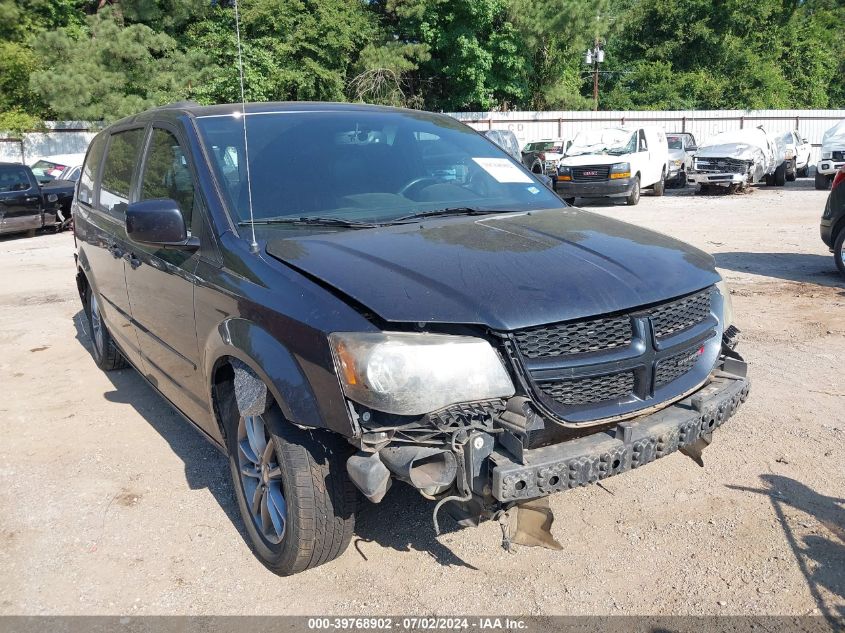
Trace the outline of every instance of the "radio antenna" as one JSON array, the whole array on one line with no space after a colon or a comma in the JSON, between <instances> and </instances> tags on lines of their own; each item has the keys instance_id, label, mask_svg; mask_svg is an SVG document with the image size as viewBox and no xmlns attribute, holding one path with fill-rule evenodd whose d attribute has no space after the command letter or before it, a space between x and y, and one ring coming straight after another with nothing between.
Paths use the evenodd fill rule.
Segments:
<instances>
[{"instance_id":1,"label":"radio antenna","mask_svg":"<svg viewBox=\"0 0 845 633\"><path fill-rule=\"evenodd\" d=\"M241 110L240 117L242 121L243 131L245 172L247 187L249 216L250 222L252 240L250 246L251 253L257 253L259 249L256 239L253 209L253 202L249 161L248 139L246 122L244 81L243 60L240 32L240 25L238 0L234 0L235 24L236 30L237 50L241 103Z\"/></svg>"}]
</instances>

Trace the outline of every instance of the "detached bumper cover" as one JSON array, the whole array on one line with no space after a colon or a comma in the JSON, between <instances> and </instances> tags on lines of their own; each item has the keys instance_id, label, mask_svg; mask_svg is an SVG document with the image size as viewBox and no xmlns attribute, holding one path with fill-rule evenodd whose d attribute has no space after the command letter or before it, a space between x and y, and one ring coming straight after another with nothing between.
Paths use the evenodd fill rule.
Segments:
<instances>
[{"instance_id":1,"label":"detached bumper cover","mask_svg":"<svg viewBox=\"0 0 845 633\"><path fill-rule=\"evenodd\" d=\"M555 190L560 196L565 198L572 197L604 197L625 196L629 195L634 183L633 178L621 178L619 179L611 179L591 182L555 181Z\"/></svg>"},{"instance_id":2,"label":"detached bumper cover","mask_svg":"<svg viewBox=\"0 0 845 633\"><path fill-rule=\"evenodd\" d=\"M501 502L507 502L546 496L556 492L590 484L614 475L642 466L694 442L703 434L708 434L728 420L748 395L749 383L746 378L729 374L720 374L704 387L686 398L653 414L619 424L615 430L599 433L561 444L525 451L523 463L517 463L507 451L500 447L493 452L492 495Z\"/></svg>"}]
</instances>

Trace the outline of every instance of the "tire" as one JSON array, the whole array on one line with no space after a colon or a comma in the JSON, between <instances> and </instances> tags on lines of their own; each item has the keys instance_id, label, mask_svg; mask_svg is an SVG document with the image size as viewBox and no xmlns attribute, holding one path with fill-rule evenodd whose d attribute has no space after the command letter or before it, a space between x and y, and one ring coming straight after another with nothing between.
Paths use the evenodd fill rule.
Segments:
<instances>
[{"instance_id":1,"label":"tire","mask_svg":"<svg viewBox=\"0 0 845 633\"><path fill-rule=\"evenodd\" d=\"M543 166L541 162L540 161L536 161L532 166L531 171L535 174L542 174L543 172Z\"/></svg>"},{"instance_id":2,"label":"tire","mask_svg":"<svg viewBox=\"0 0 845 633\"><path fill-rule=\"evenodd\" d=\"M104 371L111 371L127 367L127 363L115 344L100 313L98 298L89 286L86 290L85 310L89 326L89 332L92 343L92 355L97 366Z\"/></svg>"},{"instance_id":3,"label":"tire","mask_svg":"<svg viewBox=\"0 0 845 633\"><path fill-rule=\"evenodd\" d=\"M774 175L774 184L777 186L784 186L786 182L787 176L787 168L786 163L783 163L775 170Z\"/></svg>"},{"instance_id":4,"label":"tire","mask_svg":"<svg viewBox=\"0 0 845 633\"><path fill-rule=\"evenodd\" d=\"M357 491L347 475L345 463L352 447L341 438L320 430L302 430L285 421L277 405L260 416L228 415L230 421L227 438L230 467L238 504L253 551L262 563L274 573L285 576L295 574L331 561L344 552L351 540L354 528ZM256 514L251 510L256 499L258 508Z\"/></svg>"},{"instance_id":5,"label":"tire","mask_svg":"<svg viewBox=\"0 0 845 633\"><path fill-rule=\"evenodd\" d=\"M796 180L797 176L797 169L796 165L797 163L793 161L791 164L792 169L787 169L785 175L785 180L791 182Z\"/></svg>"},{"instance_id":6,"label":"tire","mask_svg":"<svg viewBox=\"0 0 845 633\"><path fill-rule=\"evenodd\" d=\"M35 229L31 229L26 231L25 236L28 238L34 238L36 235L37 230Z\"/></svg>"},{"instance_id":7,"label":"tire","mask_svg":"<svg viewBox=\"0 0 845 633\"><path fill-rule=\"evenodd\" d=\"M841 228L834 242L834 257L837 268L841 276L845 277L845 228Z\"/></svg>"},{"instance_id":8,"label":"tire","mask_svg":"<svg viewBox=\"0 0 845 633\"><path fill-rule=\"evenodd\" d=\"M676 185L677 188L685 188L687 185L687 176L684 170L681 170L677 178Z\"/></svg>"},{"instance_id":9,"label":"tire","mask_svg":"<svg viewBox=\"0 0 845 633\"><path fill-rule=\"evenodd\" d=\"M625 200L627 206L636 206L640 199L641 190L640 189L640 178L638 174L635 178L634 186L631 191Z\"/></svg>"},{"instance_id":10,"label":"tire","mask_svg":"<svg viewBox=\"0 0 845 633\"><path fill-rule=\"evenodd\" d=\"M831 180L827 175L821 174L817 172L815 175L814 184L816 190L828 190L831 185Z\"/></svg>"},{"instance_id":11,"label":"tire","mask_svg":"<svg viewBox=\"0 0 845 633\"><path fill-rule=\"evenodd\" d=\"M566 198L562 198L565 203L571 206L574 206L576 198L574 197L568 197Z\"/></svg>"},{"instance_id":12,"label":"tire","mask_svg":"<svg viewBox=\"0 0 845 633\"><path fill-rule=\"evenodd\" d=\"M653 185L653 195L656 197L660 197L664 195L666 186L665 175L665 170L661 173L661 177L659 181Z\"/></svg>"},{"instance_id":13,"label":"tire","mask_svg":"<svg viewBox=\"0 0 845 633\"><path fill-rule=\"evenodd\" d=\"M765 177L765 184L768 186L774 186L775 182L775 179L774 174L766 174Z\"/></svg>"},{"instance_id":14,"label":"tire","mask_svg":"<svg viewBox=\"0 0 845 633\"><path fill-rule=\"evenodd\" d=\"M798 177L804 178L809 176L809 157L807 163L804 167L798 169L797 172Z\"/></svg>"}]
</instances>

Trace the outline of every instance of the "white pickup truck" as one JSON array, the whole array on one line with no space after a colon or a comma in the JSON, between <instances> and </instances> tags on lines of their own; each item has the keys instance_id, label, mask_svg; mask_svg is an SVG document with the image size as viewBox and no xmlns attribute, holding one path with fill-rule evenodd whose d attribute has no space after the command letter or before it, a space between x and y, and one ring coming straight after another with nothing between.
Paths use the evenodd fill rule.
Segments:
<instances>
[{"instance_id":1,"label":"white pickup truck","mask_svg":"<svg viewBox=\"0 0 845 633\"><path fill-rule=\"evenodd\" d=\"M834 175L845 163L845 119L827 130L823 136L820 159L817 163L814 187L819 190L825 190L830 188Z\"/></svg>"},{"instance_id":2,"label":"white pickup truck","mask_svg":"<svg viewBox=\"0 0 845 633\"><path fill-rule=\"evenodd\" d=\"M571 205L577 197L591 198L598 197L623 197L628 205L635 205L639 202L641 190L651 188L656 196L663 196L667 176L668 148L666 135L664 131L654 127L610 128L580 131L559 163L554 184L557 194Z\"/></svg>"},{"instance_id":3,"label":"white pickup truck","mask_svg":"<svg viewBox=\"0 0 845 633\"><path fill-rule=\"evenodd\" d=\"M693 161L693 168L688 175L688 183L698 185L703 193L714 187L726 187L733 191L743 189L749 185L764 181L769 185L783 186L786 181L787 166L783 139L769 134L759 127L758 128L727 131L715 135L704 145L700 145Z\"/></svg>"}]
</instances>

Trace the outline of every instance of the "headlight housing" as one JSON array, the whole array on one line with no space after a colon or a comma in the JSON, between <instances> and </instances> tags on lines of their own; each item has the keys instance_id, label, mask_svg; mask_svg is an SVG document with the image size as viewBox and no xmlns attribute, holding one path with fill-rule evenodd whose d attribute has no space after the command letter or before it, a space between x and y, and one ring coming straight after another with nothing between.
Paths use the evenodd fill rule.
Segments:
<instances>
[{"instance_id":1,"label":"headlight housing","mask_svg":"<svg viewBox=\"0 0 845 633\"><path fill-rule=\"evenodd\" d=\"M823 151L821 154L821 159L832 159L832 151Z\"/></svg>"},{"instance_id":2,"label":"headlight housing","mask_svg":"<svg viewBox=\"0 0 845 633\"><path fill-rule=\"evenodd\" d=\"M558 164L557 172L557 176L558 180L567 181L572 180L571 173L571 168L572 167Z\"/></svg>"},{"instance_id":3,"label":"headlight housing","mask_svg":"<svg viewBox=\"0 0 845 633\"><path fill-rule=\"evenodd\" d=\"M630 177L631 173L630 168L630 163L626 162L621 162L619 163L615 163L611 165L610 174L610 179L626 178Z\"/></svg>"},{"instance_id":4,"label":"headlight housing","mask_svg":"<svg viewBox=\"0 0 845 633\"><path fill-rule=\"evenodd\" d=\"M487 341L475 337L420 333L385 332L381 333L334 333L329 336L337 374L344 392L353 401L382 412L400 415L418 415L434 411L455 403L512 396L515 389L499 355Z\"/></svg>"},{"instance_id":5,"label":"headlight housing","mask_svg":"<svg viewBox=\"0 0 845 633\"><path fill-rule=\"evenodd\" d=\"M732 301L726 281L723 279L716 283L716 286L723 299L723 315L722 320L723 330L726 330L729 326L733 324L733 312Z\"/></svg>"}]
</instances>

